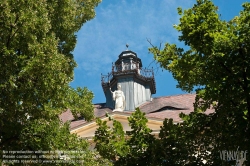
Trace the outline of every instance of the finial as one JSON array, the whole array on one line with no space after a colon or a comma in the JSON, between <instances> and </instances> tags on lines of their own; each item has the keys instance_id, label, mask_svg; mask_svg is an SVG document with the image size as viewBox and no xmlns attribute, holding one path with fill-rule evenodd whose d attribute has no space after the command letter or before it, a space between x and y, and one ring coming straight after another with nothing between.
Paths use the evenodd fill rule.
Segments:
<instances>
[{"instance_id":1,"label":"finial","mask_svg":"<svg viewBox=\"0 0 250 166\"><path fill-rule=\"evenodd\" d=\"M126 43L127 51L129 46L128 44L127 44Z\"/></svg>"}]
</instances>

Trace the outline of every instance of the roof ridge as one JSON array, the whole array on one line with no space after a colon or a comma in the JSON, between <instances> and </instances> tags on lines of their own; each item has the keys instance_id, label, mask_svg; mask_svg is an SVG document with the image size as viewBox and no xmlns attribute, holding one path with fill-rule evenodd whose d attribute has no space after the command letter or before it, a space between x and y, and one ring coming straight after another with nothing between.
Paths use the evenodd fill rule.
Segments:
<instances>
[{"instance_id":1,"label":"roof ridge","mask_svg":"<svg viewBox=\"0 0 250 166\"><path fill-rule=\"evenodd\" d=\"M173 95L165 96L154 97L153 99L165 98L170 97L180 96L189 95L196 95L196 93L187 93L183 94L177 94Z\"/></svg>"}]
</instances>

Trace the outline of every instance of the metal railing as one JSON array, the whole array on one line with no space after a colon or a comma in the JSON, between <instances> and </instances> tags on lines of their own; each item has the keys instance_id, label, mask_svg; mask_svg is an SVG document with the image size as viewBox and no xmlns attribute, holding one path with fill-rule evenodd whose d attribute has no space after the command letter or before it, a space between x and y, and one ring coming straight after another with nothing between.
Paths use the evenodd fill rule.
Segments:
<instances>
[{"instance_id":1,"label":"metal railing","mask_svg":"<svg viewBox=\"0 0 250 166\"><path fill-rule=\"evenodd\" d=\"M108 73L107 75L102 75L101 73L101 80L102 84L107 83L109 83L113 77L112 73Z\"/></svg>"},{"instance_id":2,"label":"metal railing","mask_svg":"<svg viewBox=\"0 0 250 166\"><path fill-rule=\"evenodd\" d=\"M127 74L135 74L142 78L143 79L147 80L154 79L154 74L153 69L139 68L139 63L121 63L123 64L115 65L113 63L112 68L112 72L107 74L108 75L102 75L101 73L101 78L102 84L104 84L109 83L112 79L114 75Z\"/></svg>"},{"instance_id":3,"label":"metal railing","mask_svg":"<svg viewBox=\"0 0 250 166\"><path fill-rule=\"evenodd\" d=\"M140 75L147 78L153 78L154 76L153 67L152 69L148 69L144 68L145 69L140 69Z\"/></svg>"}]
</instances>

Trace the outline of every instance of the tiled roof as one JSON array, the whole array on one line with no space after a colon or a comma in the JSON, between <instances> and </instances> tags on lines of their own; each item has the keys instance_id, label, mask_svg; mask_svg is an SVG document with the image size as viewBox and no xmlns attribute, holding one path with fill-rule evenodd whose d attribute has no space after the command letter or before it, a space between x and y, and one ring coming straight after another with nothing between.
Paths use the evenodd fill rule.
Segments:
<instances>
[{"instance_id":1,"label":"tiled roof","mask_svg":"<svg viewBox=\"0 0 250 166\"><path fill-rule=\"evenodd\" d=\"M180 113L182 112L186 114L188 114L192 111L188 110L167 110L163 111L154 113L147 114L146 117L148 117L153 118L151 117L162 119L164 120L166 118L170 119L171 117L175 123L176 121L177 123L182 121L182 120L179 116Z\"/></svg>"},{"instance_id":2,"label":"tiled roof","mask_svg":"<svg viewBox=\"0 0 250 166\"><path fill-rule=\"evenodd\" d=\"M152 101L149 101L140 106L141 111L145 112L146 114L154 112L168 106L168 107L172 107L177 109L188 110L193 110L193 104L195 100L195 94L185 94L181 95L171 96L167 96L155 98L154 97Z\"/></svg>"},{"instance_id":3,"label":"tiled roof","mask_svg":"<svg viewBox=\"0 0 250 166\"><path fill-rule=\"evenodd\" d=\"M59 117L62 121L63 122L70 121L74 120L74 118L71 111L68 109L68 110L61 114Z\"/></svg>"},{"instance_id":4,"label":"tiled roof","mask_svg":"<svg viewBox=\"0 0 250 166\"><path fill-rule=\"evenodd\" d=\"M70 128L73 128L77 126L88 122L84 120L74 120L74 118L70 110L68 110L66 111L59 116L59 118L63 121L61 122L71 121ZM97 117L101 117L105 116L106 112L109 113L113 112L112 111L112 109L105 107L105 103L98 103L100 104L96 104L92 105L94 106L94 116Z\"/></svg>"},{"instance_id":5,"label":"tiled roof","mask_svg":"<svg viewBox=\"0 0 250 166\"><path fill-rule=\"evenodd\" d=\"M88 123L84 120L75 120L77 121L72 121L70 124L70 129L71 129L77 126L81 125L85 123Z\"/></svg>"},{"instance_id":6,"label":"tiled roof","mask_svg":"<svg viewBox=\"0 0 250 166\"><path fill-rule=\"evenodd\" d=\"M184 94L180 95L168 96L153 98L152 102L151 100L143 104L139 107L141 111L146 113L146 117L151 118L155 118L164 120L166 118L170 119L171 118L172 118L174 122L181 122L182 120L183 119L179 118L179 114L182 112L186 114L187 114L191 113L194 109L193 103L195 102L195 98L196 94ZM71 128L82 125L83 124L87 122L84 120L75 120L74 122L74 118L70 110L65 111L60 117L61 118L63 122L70 121L71 121ZM105 103L101 103L97 104L94 104L94 113L95 117L101 117L105 116L106 112L108 113L112 113L112 109L105 107ZM214 112L214 109L210 109L205 112L207 114ZM129 113L133 113L131 112L126 112Z\"/></svg>"},{"instance_id":7,"label":"tiled roof","mask_svg":"<svg viewBox=\"0 0 250 166\"><path fill-rule=\"evenodd\" d=\"M105 116L106 112L109 113L113 112L111 111L113 110L107 107L105 107L105 103L100 103L98 104L94 104L94 113L95 117L100 117Z\"/></svg>"},{"instance_id":8,"label":"tiled roof","mask_svg":"<svg viewBox=\"0 0 250 166\"><path fill-rule=\"evenodd\" d=\"M146 117L151 117L163 119L168 118L168 119L172 118L174 122L181 122L182 120L179 116L180 113L188 114L194 111L194 107L193 104L195 101L196 94L183 94L181 95L169 96L154 98L151 102L147 102L141 106L140 107L141 111L146 113ZM214 110L213 109L209 109L204 113L208 114L214 112Z\"/></svg>"}]
</instances>

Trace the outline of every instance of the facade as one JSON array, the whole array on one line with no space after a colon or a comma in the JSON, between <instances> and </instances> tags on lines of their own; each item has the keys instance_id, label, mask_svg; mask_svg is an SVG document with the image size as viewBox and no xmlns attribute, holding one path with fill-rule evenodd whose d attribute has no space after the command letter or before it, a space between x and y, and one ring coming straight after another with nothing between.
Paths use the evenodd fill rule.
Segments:
<instances>
[{"instance_id":1,"label":"facade","mask_svg":"<svg viewBox=\"0 0 250 166\"><path fill-rule=\"evenodd\" d=\"M101 83L106 99L105 103L94 104L94 111L95 117L108 121L107 124L112 126L112 124L105 115L107 113L122 124L125 131L131 130L128 124L127 118L132 114L136 107L139 107L141 111L145 113L148 120L147 126L153 130L152 134L153 134L157 137L163 122L165 118L172 118L175 123L179 123L183 121L179 116L180 112L187 114L191 113L194 109L193 104L195 101L196 94L186 94L153 98L151 95L156 93L156 85L153 70L149 69L143 69L141 59L137 57L137 54L132 51L127 50L122 52L118 57L118 59L112 66L111 72L106 75L102 75ZM69 109L60 116L62 122L71 121L70 127L71 133L75 133L82 137L91 141L92 137L93 137L98 126L95 121L87 122L83 119L75 119ZM113 112L115 105L111 91L117 90L117 85L120 84L125 97L125 109L121 112ZM204 112L208 114L215 111L211 109Z\"/></svg>"}]
</instances>

